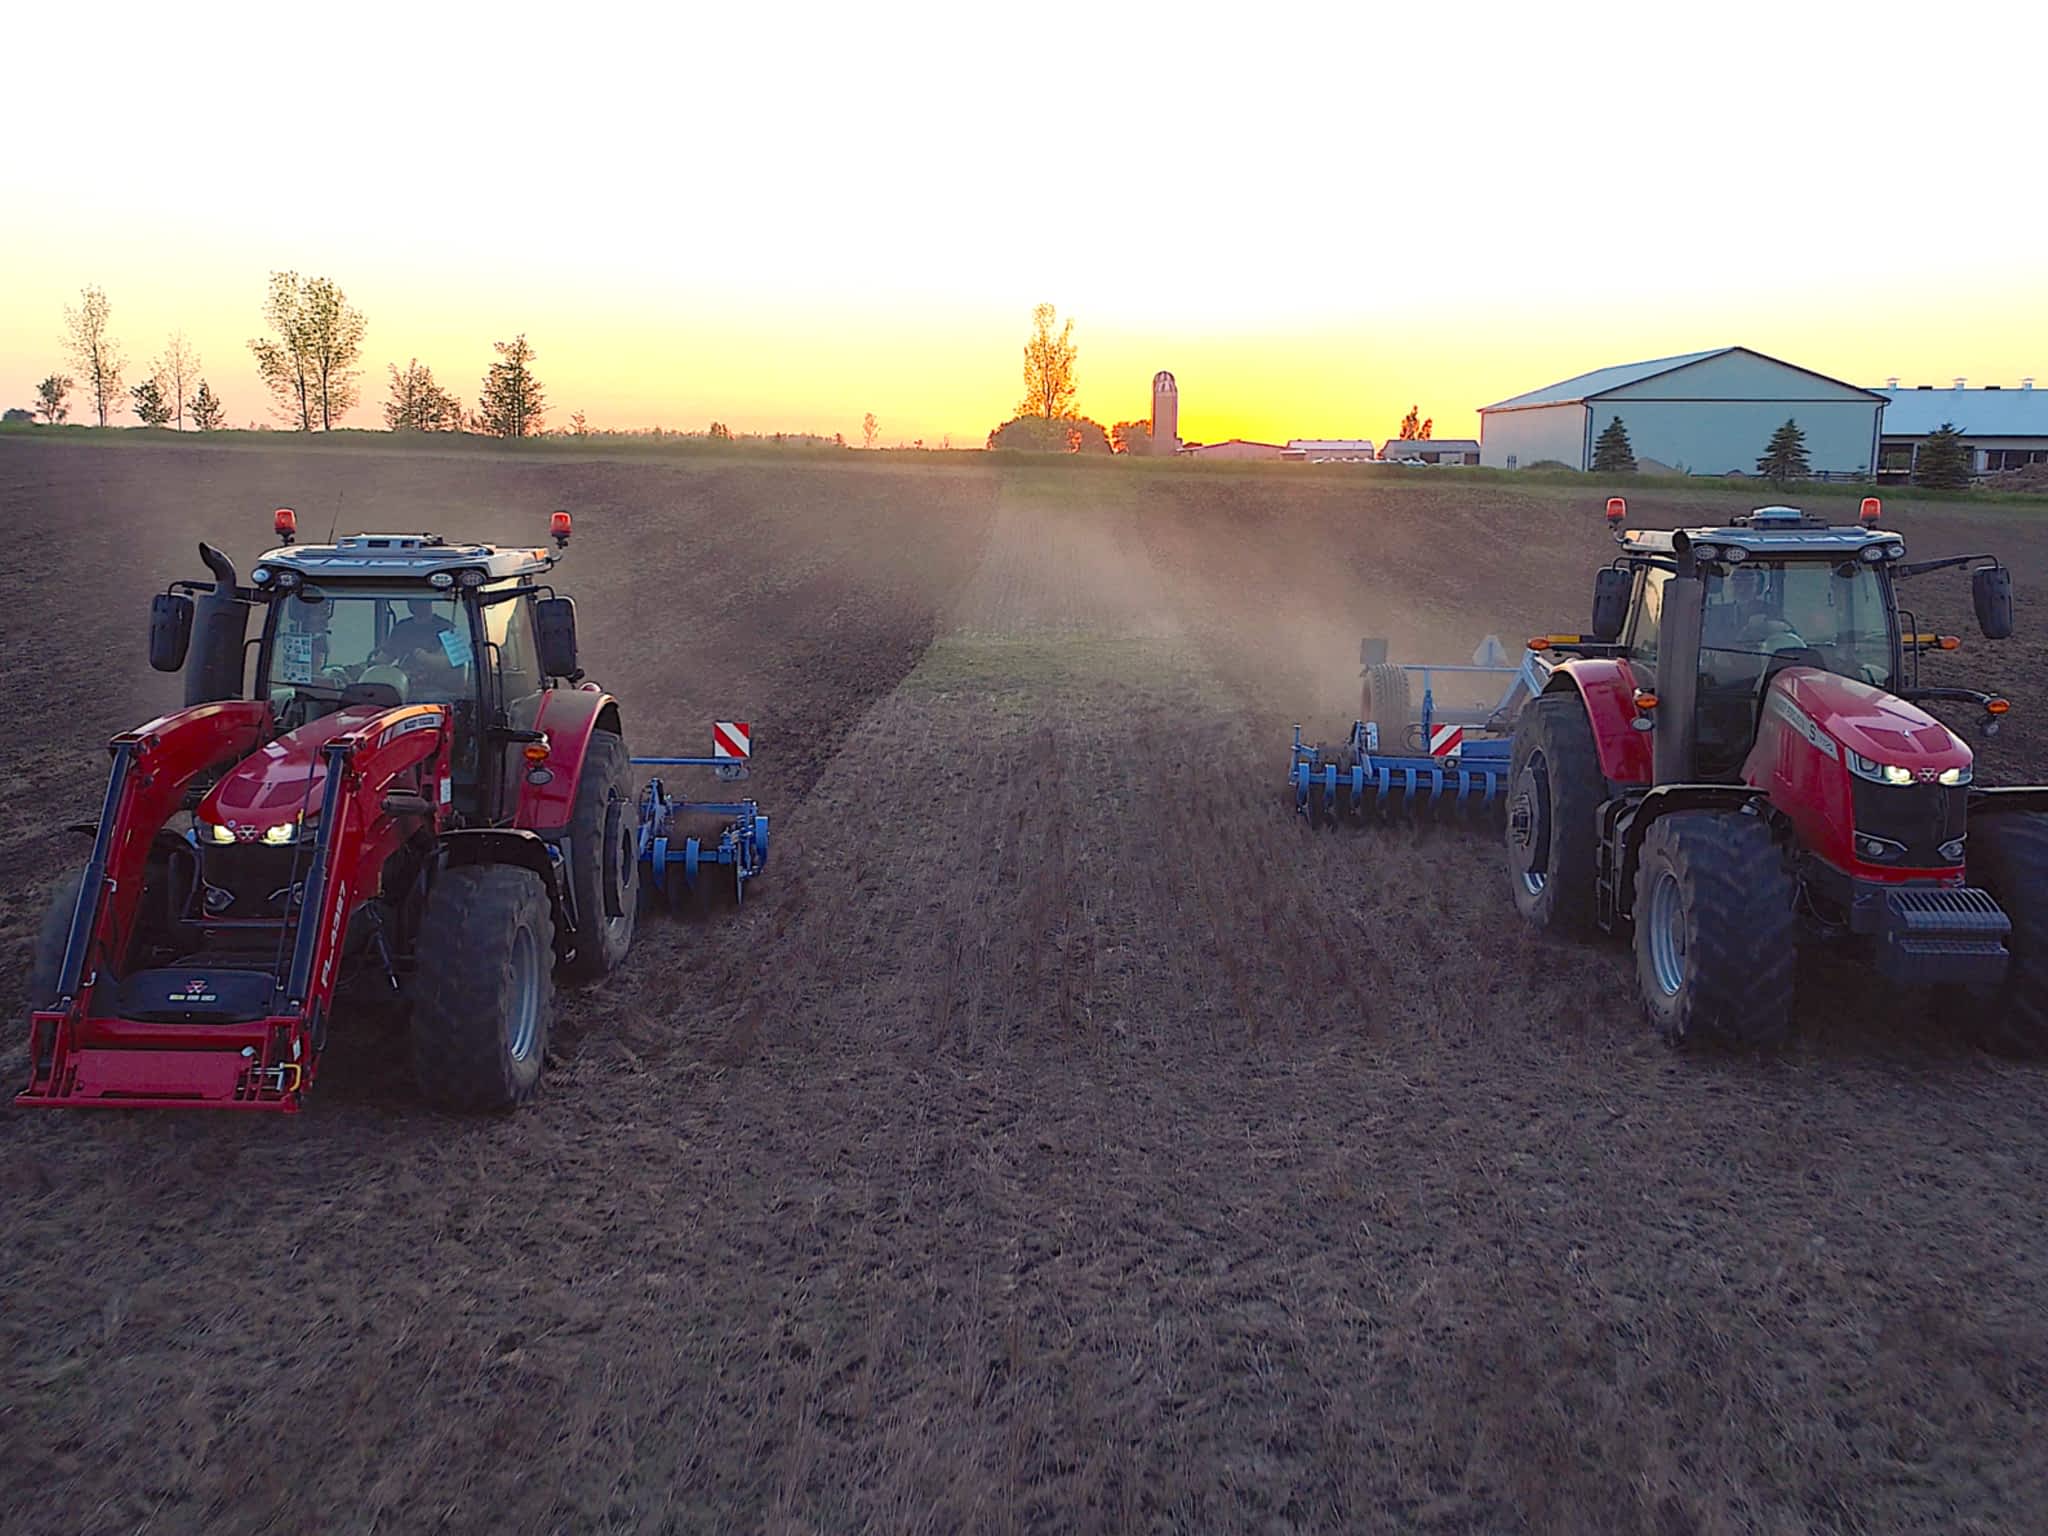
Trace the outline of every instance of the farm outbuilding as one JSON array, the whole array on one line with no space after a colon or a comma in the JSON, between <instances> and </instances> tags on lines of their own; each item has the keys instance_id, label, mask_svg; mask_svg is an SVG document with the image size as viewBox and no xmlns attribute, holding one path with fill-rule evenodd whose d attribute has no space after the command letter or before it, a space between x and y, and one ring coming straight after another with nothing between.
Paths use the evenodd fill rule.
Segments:
<instances>
[{"instance_id":1,"label":"farm outbuilding","mask_svg":"<svg viewBox=\"0 0 2048 1536\"><path fill-rule=\"evenodd\" d=\"M1946 389L1924 386L1901 389L1894 379L1883 392L1890 402L1884 414L1879 475L1886 478L1904 478L1912 474L1921 442L1945 424L1956 427L1969 453L1972 475L1997 474L2048 462L2048 391L2036 390L2030 377L2015 390L1992 385L1970 390L1962 378Z\"/></svg>"},{"instance_id":2,"label":"farm outbuilding","mask_svg":"<svg viewBox=\"0 0 2048 1536\"><path fill-rule=\"evenodd\" d=\"M1637 460L1649 458L1698 475L1752 474L1773 432L1789 418L1798 421L1816 474L1869 475L1876 463L1884 396L1738 346L1600 369L1480 409L1483 465L1519 469L1548 461L1590 470L1595 440L1618 417L1623 423Z\"/></svg>"}]
</instances>

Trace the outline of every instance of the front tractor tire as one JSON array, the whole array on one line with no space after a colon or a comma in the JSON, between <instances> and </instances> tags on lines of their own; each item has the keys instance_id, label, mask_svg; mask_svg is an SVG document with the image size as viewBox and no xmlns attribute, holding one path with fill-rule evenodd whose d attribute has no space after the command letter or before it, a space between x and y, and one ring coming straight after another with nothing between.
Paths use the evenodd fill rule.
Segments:
<instances>
[{"instance_id":1,"label":"front tractor tire","mask_svg":"<svg viewBox=\"0 0 2048 1536\"><path fill-rule=\"evenodd\" d=\"M1997 988L1969 989L1968 1012L1986 1048L2005 1055L2032 1057L2048 1056L2048 815L2032 813L1987 816L1970 827L1967 878L1999 902L2012 926L2006 943L2010 957L2005 980Z\"/></svg>"},{"instance_id":2,"label":"front tractor tire","mask_svg":"<svg viewBox=\"0 0 2048 1536\"><path fill-rule=\"evenodd\" d=\"M637 847L637 811L632 790L630 756L621 735L600 729L592 734L584 761L571 821L569 871L577 929L575 955L562 967L565 980L590 982L609 974L625 959L634 935L640 898Z\"/></svg>"},{"instance_id":3,"label":"front tractor tire","mask_svg":"<svg viewBox=\"0 0 2048 1536\"><path fill-rule=\"evenodd\" d=\"M1791 1029L1797 952L1794 879L1766 822L1744 812L1673 812L1654 821L1645 833L1638 862L1633 910L1635 954L1640 994L1651 1024L1673 1046L1706 1039L1758 1047L1780 1043Z\"/></svg>"},{"instance_id":4,"label":"front tractor tire","mask_svg":"<svg viewBox=\"0 0 2048 1536\"><path fill-rule=\"evenodd\" d=\"M1575 938L1591 937L1596 927L1597 811L1607 791L1583 699L1574 691L1544 695L1524 707L1517 721L1511 754L1506 839L1511 891L1516 909L1531 926Z\"/></svg>"},{"instance_id":5,"label":"front tractor tire","mask_svg":"<svg viewBox=\"0 0 2048 1536\"><path fill-rule=\"evenodd\" d=\"M414 1072L423 1096L440 1107L469 1112L509 1110L531 1097L540 1079L553 1013L554 924L550 899L540 876L519 866L483 864L444 869L430 892L418 935L418 966L411 996L411 1041Z\"/></svg>"}]
</instances>

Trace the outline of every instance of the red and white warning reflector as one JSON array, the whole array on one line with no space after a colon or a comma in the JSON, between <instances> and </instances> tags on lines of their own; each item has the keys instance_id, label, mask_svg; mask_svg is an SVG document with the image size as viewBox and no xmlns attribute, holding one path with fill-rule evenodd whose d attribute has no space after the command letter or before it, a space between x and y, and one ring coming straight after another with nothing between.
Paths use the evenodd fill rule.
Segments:
<instances>
[{"instance_id":1,"label":"red and white warning reflector","mask_svg":"<svg viewBox=\"0 0 2048 1536\"><path fill-rule=\"evenodd\" d=\"M1432 758L1453 758L1460 754L1463 742L1463 728L1457 725L1433 725L1430 732L1429 751Z\"/></svg>"},{"instance_id":2,"label":"red and white warning reflector","mask_svg":"<svg viewBox=\"0 0 2048 1536\"><path fill-rule=\"evenodd\" d=\"M714 758L744 760L751 756L751 726L745 722L718 721L714 723Z\"/></svg>"}]
</instances>

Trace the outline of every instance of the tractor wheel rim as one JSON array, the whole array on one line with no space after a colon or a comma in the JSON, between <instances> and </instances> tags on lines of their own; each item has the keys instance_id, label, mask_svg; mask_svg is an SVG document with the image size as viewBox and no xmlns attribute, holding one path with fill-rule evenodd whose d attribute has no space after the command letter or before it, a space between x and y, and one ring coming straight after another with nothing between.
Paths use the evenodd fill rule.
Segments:
<instances>
[{"instance_id":1,"label":"tractor wheel rim","mask_svg":"<svg viewBox=\"0 0 2048 1536\"><path fill-rule=\"evenodd\" d=\"M512 993L508 1021L510 1054L515 1061L525 1061L534 1053L539 1033L539 989L540 981L538 948L531 930L523 925L515 934L511 963Z\"/></svg>"},{"instance_id":2,"label":"tractor wheel rim","mask_svg":"<svg viewBox=\"0 0 2048 1536\"><path fill-rule=\"evenodd\" d=\"M1518 876L1526 892L1532 896L1540 895L1545 889L1550 852L1548 831L1549 815L1547 766L1540 751L1533 753L1518 777L1510 817L1510 828Z\"/></svg>"},{"instance_id":3,"label":"tractor wheel rim","mask_svg":"<svg viewBox=\"0 0 2048 1536\"><path fill-rule=\"evenodd\" d=\"M620 845L616 851L617 875L615 897L619 915L605 918L606 936L613 940L621 939L629 932L634 921L638 866L636 828L621 815L620 820Z\"/></svg>"},{"instance_id":4,"label":"tractor wheel rim","mask_svg":"<svg viewBox=\"0 0 2048 1536\"><path fill-rule=\"evenodd\" d=\"M1648 917L1651 965L1656 982L1665 997L1675 997L1683 986L1686 975L1686 951L1683 896L1678 879L1671 870L1662 870L1653 889Z\"/></svg>"}]
</instances>

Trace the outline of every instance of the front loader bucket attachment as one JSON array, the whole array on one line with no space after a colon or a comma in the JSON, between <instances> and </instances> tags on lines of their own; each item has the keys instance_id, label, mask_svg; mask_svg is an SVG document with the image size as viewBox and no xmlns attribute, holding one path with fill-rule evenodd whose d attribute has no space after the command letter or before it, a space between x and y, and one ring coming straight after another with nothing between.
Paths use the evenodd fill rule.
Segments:
<instances>
[{"instance_id":1,"label":"front loader bucket attachment","mask_svg":"<svg viewBox=\"0 0 2048 1536\"><path fill-rule=\"evenodd\" d=\"M643 868L642 889L680 909L694 897L730 890L736 904L744 901L746 883L764 871L769 849L769 819L751 799L728 801L690 801L671 797L659 777L650 779L640 799L637 850ZM751 729L743 722L719 722L714 728L714 756L632 758L639 766L710 768L722 783L746 779L751 749ZM702 818L703 830L694 834L678 823L684 818ZM714 826L710 818L724 818L723 826Z\"/></svg>"}]
</instances>

